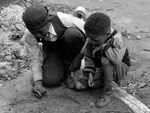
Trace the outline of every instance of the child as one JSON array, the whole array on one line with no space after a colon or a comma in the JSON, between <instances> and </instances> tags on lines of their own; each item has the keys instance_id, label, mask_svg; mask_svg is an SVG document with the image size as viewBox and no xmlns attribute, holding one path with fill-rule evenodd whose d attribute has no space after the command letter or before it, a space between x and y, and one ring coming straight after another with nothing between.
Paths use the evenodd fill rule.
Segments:
<instances>
[{"instance_id":1,"label":"child","mask_svg":"<svg viewBox=\"0 0 150 113\"><path fill-rule=\"evenodd\" d=\"M88 87L93 87L95 83L94 84L93 78L97 75L96 70L98 69L103 70L99 74L99 76L103 76L103 86L104 94L97 104L98 107L103 107L109 103L110 102L109 95L112 94L112 81L114 81L118 84L119 84L121 79L127 74L128 67L130 66L130 61L127 48L125 47L120 33L119 33L115 30L111 28L111 22L110 17L103 13L97 12L88 17L84 26L87 38L86 42L82 50L83 55L84 53L85 59L85 66L83 70L83 73L84 77L81 77L76 83L76 89L83 89L87 88L87 87L83 81L88 78Z\"/></svg>"}]
</instances>

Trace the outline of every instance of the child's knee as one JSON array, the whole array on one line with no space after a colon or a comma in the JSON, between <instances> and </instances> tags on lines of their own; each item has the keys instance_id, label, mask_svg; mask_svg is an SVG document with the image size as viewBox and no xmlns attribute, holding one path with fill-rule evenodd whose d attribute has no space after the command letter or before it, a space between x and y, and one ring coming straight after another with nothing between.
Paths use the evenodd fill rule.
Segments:
<instances>
[{"instance_id":1,"label":"child's knee","mask_svg":"<svg viewBox=\"0 0 150 113\"><path fill-rule=\"evenodd\" d=\"M111 64L108 58L104 57L102 57L101 60L101 62L103 66L108 65L110 65Z\"/></svg>"},{"instance_id":2,"label":"child's knee","mask_svg":"<svg viewBox=\"0 0 150 113\"><path fill-rule=\"evenodd\" d=\"M76 81L75 85L75 89L78 90L82 90L87 88L87 87L78 81Z\"/></svg>"}]
</instances>

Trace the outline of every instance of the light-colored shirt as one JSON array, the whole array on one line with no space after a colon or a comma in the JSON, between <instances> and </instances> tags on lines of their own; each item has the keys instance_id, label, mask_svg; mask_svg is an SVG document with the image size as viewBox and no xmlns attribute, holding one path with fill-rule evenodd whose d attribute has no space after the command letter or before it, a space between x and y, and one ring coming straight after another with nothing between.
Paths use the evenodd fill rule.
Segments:
<instances>
[{"instance_id":1,"label":"light-colored shirt","mask_svg":"<svg viewBox=\"0 0 150 113\"><path fill-rule=\"evenodd\" d=\"M51 23L49 29L50 37L49 35L50 41L52 41L53 42L57 40L57 38L58 38L56 33L52 24Z\"/></svg>"},{"instance_id":2,"label":"light-colored shirt","mask_svg":"<svg viewBox=\"0 0 150 113\"><path fill-rule=\"evenodd\" d=\"M34 81L42 80L42 73L43 57L43 51L41 47L36 39L34 35L33 35L27 30L25 33L25 39L27 51L28 56L31 60L31 62L33 78ZM78 18L72 16L72 15L60 12L57 12L57 15L64 26L68 28L71 27L75 27L79 29L84 33L85 33L84 28L84 24L86 23L82 20ZM49 29L50 37L48 38L52 38L49 40L53 41L56 41L58 38L56 33L54 29L54 27L51 23Z\"/></svg>"}]
</instances>

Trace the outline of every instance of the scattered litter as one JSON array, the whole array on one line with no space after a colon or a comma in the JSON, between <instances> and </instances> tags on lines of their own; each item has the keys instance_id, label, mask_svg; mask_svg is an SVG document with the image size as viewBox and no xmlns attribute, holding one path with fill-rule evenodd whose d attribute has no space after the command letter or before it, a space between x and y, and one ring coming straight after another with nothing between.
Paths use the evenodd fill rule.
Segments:
<instances>
[{"instance_id":1,"label":"scattered litter","mask_svg":"<svg viewBox=\"0 0 150 113\"><path fill-rule=\"evenodd\" d=\"M137 63L138 61L136 59L132 59L131 57L130 61L133 63Z\"/></svg>"},{"instance_id":2,"label":"scattered litter","mask_svg":"<svg viewBox=\"0 0 150 113\"><path fill-rule=\"evenodd\" d=\"M95 103L91 102L93 103L90 103L89 107L95 107Z\"/></svg>"},{"instance_id":3,"label":"scattered litter","mask_svg":"<svg viewBox=\"0 0 150 113\"><path fill-rule=\"evenodd\" d=\"M2 87L4 85L0 83L0 87Z\"/></svg>"},{"instance_id":4,"label":"scattered litter","mask_svg":"<svg viewBox=\"0 0 150 113\"><path fill-rule=\"evenodd\" d=\"M4 106L8 105L8 102L3 100L0 100L0 107L4 107Z\"/></svg>"},{"instance_id":5,"label":"scattered litter","mask_svg":"<svg viewBox=\"0 0 150 113\"><path fill-rule=\"evenodd\" d=\"M138 83L138 88L143 88L148 85L146 84L148 83L143 82L139 82L141 83Z\"/></svg>"},{"instance_id":6,"label":"scattered litter","mask_svg":"<svg viewBox=\"0 0 150 113\"><path fill-rule=\"evenodd\" d=\"M10 65L12 63L8 62L0 62L0 68L2 68L6 66L6 65Z\"/></svg>"},{"instance_id":7,"label":"scattered litter","mask_svg":"<svg viewBox=\"0 0 150 113\"><path fill-rule=\"evenodd\" d=\"M22 23L23 25L22 19L22 15L24 11L24 10L21 6L17 5L11 5L8 7L3 8L3 9L0 13L1 17L0 15L1 19L0 17L0 25L3 29L3 27L7 27L9 29L11 28L9 27L17 23Z\"/></svg>"},{"instance_id":8,"label":"scattered litter","mask_svg":"<svg viewBox=\"0 0 150 113\"><path fill-rule=\"evenodd\" d=\"M136 38L137 40L141 40L141 36L139 35L137 35Z\"/></svg>"},{"instance_id":9,"label":"scattered litter","mask_svg":"<svg viewBox=\"0 0 150 113\"><path fill-rule=\"evenodd\" d=\"M126 87L126 92L134 96L135 96L136 92L136 91L138 87L137 88L138 84L137 83L133 84L131 82L127 88Z\"/></svg>"},{"instance_id":10,"label":"scattered litter","mask_svg":"<svg viewBox=\"0 0 150 113\"><path fill-rule=\"evenodd\" d=\"M0 43L0 80L6 81L7 80L15 79L17 76L21 75L22 72L29 69L30 68L29 64L30 65L29 61L26 55L26 48L22 39L23 36L26 29L22 20L22 15L24 11L24 10L21 6L17 5L11 5L7 7L5 7L3 8L0 13L0 22L1 30Z\"/></svg>"},{"instance_id":11,"label":"scattered litter","mask_svg":"<svg viewBox=\"0 0 150 113\"><path fill-rule=\"evenodd\" d=\"M112 9L106 9L106 11L113 11L115 9L110 8Z\"/></svg>"},{"instance_id":12,"label":"scattered litter","mask_svg":"<svg viewBox=\"0 0 150 113\"><path fill-rule=\"evenodd\" d=\"M137 37L134 33L130 33L130 31L128 30L126 30L122 32L121 31L121 35L126 38L131 39L136 39Z\"/></svg>"},{"instance_id":13,"label":"scattered litter","mask_svg":"<svg viewBox=\"0 0 150 113\"><path fill-rule=\"evenodd\" d=\"M143 51L150 52L150 49L143 49Z\"/></svg>"},{"instance_id":14,"label":"scattered litter","mask_svg":"<svg viewBox=\"0 0 150 113\"><path fill-rule=\"evenodd\" d=\"M69 13L71 14L74 9L74 7L70 7L66 5L58 4L47 4L48 9L52 12L57 12L58 11L62 12Z\"/></svg>"},{"instance_id":15,"label":"scattered litter","mask_svg":"<svg viewBox=\"0 0 150 113\"><path fill-rule=\"evenodd\" d=\"M140 76L145 77L143 76L148 76L148 73L145 71L144 70Z\"/></svg>"},{"instance_id":16,"label":"scattered litter","mask_svg":"<svg viewBox=\"0 0 150 113\"><path fill-rule=\"evenodd\" d=\"M141 31L143 30L139 31L139 33L150 33L146 31Z\"/></svg>"},{"instance_id":17,"label":"scattered litter","mask_svg":"<svg viewBox=\"0 0 150 113\"><path fill-rule=\"evenodd\" d=\"M57 109L53 112L58 112L58 109Z\"/></svg>"}]
</instances>

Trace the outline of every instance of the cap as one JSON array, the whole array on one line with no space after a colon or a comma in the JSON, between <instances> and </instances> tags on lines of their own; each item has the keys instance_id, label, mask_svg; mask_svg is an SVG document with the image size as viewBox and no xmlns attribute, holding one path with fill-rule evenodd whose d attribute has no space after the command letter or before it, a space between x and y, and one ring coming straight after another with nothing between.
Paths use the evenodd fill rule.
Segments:
<instances>
[{"instance_id":1,"label":"cap","mask_svg":"<svg viewBox=\"0 0 150 113\"><path fill-rule=\"evenodd\" d=\"M29 7L28 7L23 14L23 18L22 16L24 22L26 26L29 30L34 30L42 28L48 21L48 10L45 6L39 5L33 5Z\"/></svg>"}]
</instances>

